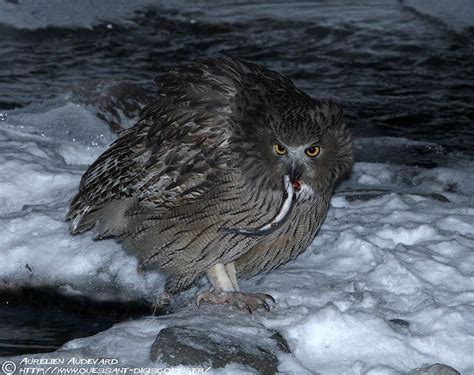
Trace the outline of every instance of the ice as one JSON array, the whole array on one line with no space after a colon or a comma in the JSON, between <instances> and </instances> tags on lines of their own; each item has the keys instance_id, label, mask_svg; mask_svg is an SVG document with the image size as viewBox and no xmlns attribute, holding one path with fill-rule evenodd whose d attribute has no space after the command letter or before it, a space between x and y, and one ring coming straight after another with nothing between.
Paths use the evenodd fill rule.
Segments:
<instances>
[{"instance_id":1,"label":"ice","mask_svg":"<svg viewBox=\"0 0 474 375\"><path fill-rule=\"evenodd\" d=\"M258 312L251 317L226 307L206 307L200 310L192 304L196 288L185 296L186 307L171 316L140 319L121 323L92 337L73 340L56 353L34 355L27 358L112 357L129 366L159 366L161 362L151 363L149 357L150 348L160 329L186 322L205 328L211 317L225 319L230 314L240 329L222 325L221 332L246 338L252 333L245 327L248 318L280 332L288 342L293 354L279 354L280 371L289 373L358 374L396 374L437 362L446 363L462 373L474 373L474 306L474 207L472 178L474 161L458 158L432 169L400 164L361 162L355 164L352 176L339 186L332 200L328 217L311 247L296 260L272 272L242 283L242 289L251 292L265 292L274 296L278 302L270 313ZM163 287L164 277L158 273L137 273L137 259L126 253L115 240L93 241L93 233L70 237L64 218L69 201L77 190L80 177L87 167L115 137L96 116L93 108L66 102L47 104L9 112L0 129L0 288L49 286L64 294L79 294L102 300L131 300L142 298L153 301ZM239 364L231 364L215 373L253 372ZM360 141L367 145L387 144L387 138Z\"/></svg>"}]
</instances>

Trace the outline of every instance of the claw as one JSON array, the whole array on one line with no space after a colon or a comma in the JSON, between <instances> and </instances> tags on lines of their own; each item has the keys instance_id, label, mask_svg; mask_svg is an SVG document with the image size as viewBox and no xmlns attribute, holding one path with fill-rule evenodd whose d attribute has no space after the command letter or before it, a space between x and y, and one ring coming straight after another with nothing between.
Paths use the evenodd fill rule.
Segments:
<instances>
[{"instance_id":1,"label":"claw","mask_svg":"<svg viewBox=\"0 0 474 375\"><path fill-rule=\"evenodd\" d=\"M241 300L239 300L235 302L235 304L239 309L246 310L250 313L252 313L252 311L249 305L243 301Z\"/></svg>"},{"instance_id":2,"label":"claw","mask_svg":"<svg viewBox=\"0 0 474 375\"><path fill-rule=\"evenodd\" d=\"M196 301L196 302L197 307L200 307L203 302L213 302L214 298L213 293L212 295L211 291L205 291L203 292L197 296Z\"/></svg>"},{"instance_id":3,"label":"claw","mask_svg":"<svg viewBox=\"0 0 474 375\"><path fill-rule=\"evenodd\" d=\"M273 296L267 294L266 296L275 304L276 304L276 301Z\"/></svg>"},{"instance_id":4,"label":"claw","mask_svg":"<svg viewBox=\"0 0 474 375\"><path fill-rule=\"evenodd\" d=\"M274 297L271 296L271 295L264 293L259 293L259 295L261 295L265 298L270 300L272 303L276 304L276 302L274 298Z\"/></svg>"}]
</instances>

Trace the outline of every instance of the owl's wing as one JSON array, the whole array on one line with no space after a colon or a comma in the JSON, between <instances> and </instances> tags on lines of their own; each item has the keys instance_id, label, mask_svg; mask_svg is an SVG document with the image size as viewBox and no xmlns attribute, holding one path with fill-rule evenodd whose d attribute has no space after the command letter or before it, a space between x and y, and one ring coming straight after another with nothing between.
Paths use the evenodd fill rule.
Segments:
<instances>
[{"instance_id":1,"label":"owl's wing","mask_svg":"<svg viewBox=\"0 0 474 375\"><path fill-rule=\"evenodd\" d=\"M181 199L197 199L211 189L216 181L229 170L231 161L228 142L233 133L235 105L234 101L243 73L252 71L250 66L232 59L197 64L171 72L158 79L159 98L143 110L141 119L134 127L127 130L91 165L82 178L79 191L72 203L67 217L71 222L70 232L76 233L91 229L97 222L99 236L118 235L123 230L125 212L134 207L149 207L155 210L166 210Z\"/></svg>"}]
</instances>

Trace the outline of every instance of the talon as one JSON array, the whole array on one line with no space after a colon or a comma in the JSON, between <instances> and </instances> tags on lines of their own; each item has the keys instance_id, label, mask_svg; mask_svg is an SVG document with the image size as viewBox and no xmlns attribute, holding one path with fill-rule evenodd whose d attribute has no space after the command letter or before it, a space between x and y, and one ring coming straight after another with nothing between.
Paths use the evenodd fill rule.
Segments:
<instances>
[{"instance_id":1,"label":"talon","mask_svg":"<svg viewBox=\"0 0 474 375\"><path fill-rule=\"evenodd\" d=\"M275 304L276 304L276 302L274 298L275 297L273 297L270 295L265 293L261 293L263 296L271 301Z\"/></svg>"},{"instance_id":2,"label":"talon","mask_svg":"<svg viewBox=\"0 0 474 375\"><path fill-rule=\"evenodd\" d=\"M236 300L234 304L240 309L244 310L244 309L248 311L251 315L252 314L252 310L251 308L245 301L241 300Z\"/></svg>"},{"instance_id":3,"label":"talon","mask_svg":"<svg viewBox=\"0 0 474 375\"><path fill-rule=\"evenodd\" d=\"M207 302L212 301L211 294L211 292L209 291L204 291L204 292L199 294L196 299L196 303L197 307L200 307L203 302Z\"/></svg>"},{"instance_id":4,"label":"talon","mask_svg":"<svg viewBox=\"0 0 474 375\"><path fill-rule=\"evenodd\" d=\"M262 304L265 310L268 312L270 311L270 308L268 304L264 301L262 301Z\"/></svg>"}]
</instances>

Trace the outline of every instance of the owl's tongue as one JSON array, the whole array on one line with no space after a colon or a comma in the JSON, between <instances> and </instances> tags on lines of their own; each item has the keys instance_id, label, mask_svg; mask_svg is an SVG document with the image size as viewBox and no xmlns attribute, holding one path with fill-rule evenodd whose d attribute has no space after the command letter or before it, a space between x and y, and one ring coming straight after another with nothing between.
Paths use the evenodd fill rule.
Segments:
<instances>
[{"instance_id":1,"label":"owl's tongue","mask_svg":"<svg viewBox=\"0 0 474 375\"><path fill-rule=\"evenodd\" d=\"M271 221L255 229L232 227L223 227L222 230L233 233L249 236L263 236L272 233L283 225L289 217L293 207L296 196L295 191L299 191L301 188L301 184L300 180L291 181L289 176L285 175L283 178L284 195L283 200L278 211Z\"/></svg>"}]
</instances>

